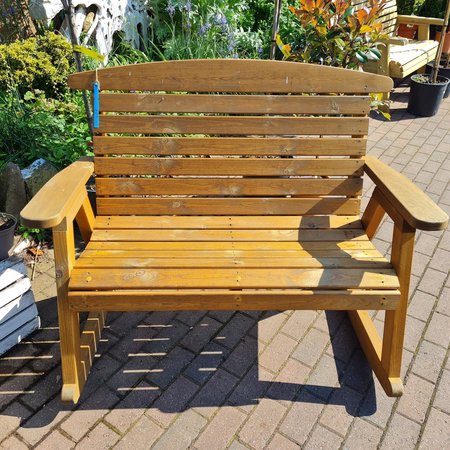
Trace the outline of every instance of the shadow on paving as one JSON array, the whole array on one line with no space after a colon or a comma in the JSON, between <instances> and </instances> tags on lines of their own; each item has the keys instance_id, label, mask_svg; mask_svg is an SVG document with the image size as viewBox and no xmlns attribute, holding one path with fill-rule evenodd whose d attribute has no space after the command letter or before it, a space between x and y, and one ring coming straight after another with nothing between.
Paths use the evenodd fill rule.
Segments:
<instances>
[{"instance_id":1,"label":"shadow on paving","mask_svg":"<svg viewBox=\"0 0 450 450\"><path fill-rule=\"evenodd\" d=\"M197 311L177 313L110 313L90 375L79 403L75 406L62 404L60 400L61 381L57 323L44 323L44 327L0 358L0 414L21 417L21 428L39 428L49 425L61 411L77 411L144 408L149 413L176 413L192 408L207 408L232 405L244 407L258 404L261 399L267 398L297 402L343 405L350 416L367 416L376 413L376 397L371 368L362 353L345 312L326 311L326 320L331 336L330 356L316 358L316 363L326 359L334 362L332 379L314 379L315 371L308 368L309 374L298 374L298 383L296 372L286 382L278 374L278 380L272 381L265 370L258 366L258 322L273 319L279 312L213 312ZM56 308L55 299L49 299L38 303L40 314L47 310ZM320 370L322 378L331 371Z\"/></svg>"}]
</instances>

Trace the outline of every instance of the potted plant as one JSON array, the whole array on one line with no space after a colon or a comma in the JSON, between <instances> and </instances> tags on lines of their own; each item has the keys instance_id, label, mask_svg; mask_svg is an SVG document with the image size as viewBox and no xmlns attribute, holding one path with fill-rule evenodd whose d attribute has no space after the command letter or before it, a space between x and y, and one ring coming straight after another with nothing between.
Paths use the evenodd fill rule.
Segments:
<instances>
[{"instance_id":1,"label":"potted plant","mask_svg":"<svg viewBox=\"0 0 450 450\"><path fill-rule=\"evenodd\" d=\"M4 259L8 258L8 253L13 244L14 234L15 228L17 224L17 221L15 217L9 214L5 213L0 213L0 261Z\"/></svg>"},{"instance_id":2,"label":"potted plant","mask_svg":"<svg viewBox=\"0 0 450 450\"><path fill-rule=\"evenodd\" d=\"M442 35L439 44L438 50L434 64L429 75L416 74L411 77L411 87L407 111L416 115L429 117L436 114L449 84L449 79L439 75L439 63L441 59L444 43L445 35ZM448 0L445 11L444 24L443 28L447 29L450 13L450 0Z\"/></svg>"}]
</instances>

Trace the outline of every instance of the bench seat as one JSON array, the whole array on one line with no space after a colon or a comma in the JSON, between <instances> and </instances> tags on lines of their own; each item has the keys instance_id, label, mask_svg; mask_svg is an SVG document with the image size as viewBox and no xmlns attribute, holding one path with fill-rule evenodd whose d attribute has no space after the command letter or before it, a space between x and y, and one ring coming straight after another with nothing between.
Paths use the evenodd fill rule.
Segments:
<instances>
[{"instance_id":1,"label":"bench seat","mask_svg":"<svg viewBox=\"0 0 450 450\"><path fill-rule=\"evenodd\" d=\"M75 264L69 286L69 296L72 308L76 310L92 309L92 304L101 299L98 310L122 310L124 301L132 295L136 310L167 309L169 302L173 310L187 307L178 297L188 288L189 309L207 309L212 300L217 308L217 295L221 297L221 309L269 309L270 301L264 308L264 298L279 297L280 309L299 308L318 308L355 309L394 309L399 302L398 278L391 264L374 246L367 236L357 216L231 216L209 217L175 216L145 217L101 216L97 218L90 242ZM332 301L343 292L347 292L348 300L345 304ZM321 293L321 298L312 297ZM276 291L284 291L281 296Z\"/></svg>"}]
</instances>

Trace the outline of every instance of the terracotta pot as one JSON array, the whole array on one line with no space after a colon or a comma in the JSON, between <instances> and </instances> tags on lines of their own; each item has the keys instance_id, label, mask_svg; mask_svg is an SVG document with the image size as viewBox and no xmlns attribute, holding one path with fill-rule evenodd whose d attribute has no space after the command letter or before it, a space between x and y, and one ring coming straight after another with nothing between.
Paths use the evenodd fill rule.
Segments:
<instances>
[{"instance_id":1,"label":"terracotta pot","mask_svg":"<svg viewBox=\"0 0 450 450\"><path fill-rule=\"evenodd\" d=\"M450 52L450 31L447 31L444 41L443 52L445 54L449 54ZM440 31L436 31L435 38L435 40L439 42L441 37L441 33Z\"/></svg>"}]
</instances>

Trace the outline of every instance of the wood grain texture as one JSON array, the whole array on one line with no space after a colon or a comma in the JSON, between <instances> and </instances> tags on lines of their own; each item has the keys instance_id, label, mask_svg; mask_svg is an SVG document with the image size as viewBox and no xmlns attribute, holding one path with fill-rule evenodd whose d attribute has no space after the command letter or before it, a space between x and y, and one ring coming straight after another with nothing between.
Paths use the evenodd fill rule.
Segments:
<instances>
[{"instance_id":1,"label":"wood grain texture","mask_svg":"<svg viewBox=\"0 0 450 450\"><path fill-rule=\"evenodd\" d=\"M267 95L253 95L249 96L237 95L211 95L199 94L195 95L120 93L100 93L100 108L102 112L126 112L181 113L220 113L243 114L329 114L333 115L346 114L368 114L370 110L370 96L309 96L285 95L281 96Z\"/></svg>"},{"instance_id":2,"label":"wood grain texture","mask_svg":"<svg viewBox=\"0 0 450 450\"><path fill-rule=\"evenodd\" d=\"M96 230L105 229L130 229L134 230L145 229L194 229L198 230L205 229L209 230L218 229L291 229L295 228L300 229L362 229L360 216L269 216L260 216L249 217L241 216L201 216L197 217L185 216L160 216L154 217L150 216L146 217L126 216L97 216L95 226Z\"/></svg>"},{"instance_id":3,"label":"wood grain texture","mask_svg":"<svg viewBox=\"0 0 450 450\"><path fill-rule=\"evenodd\" d=\"M394 87L391 79L367 73L326 66L278 61L260 60L229 60L198 60L155 62L110 68L98 69L97 76L103 90L112 90L198 92L310 93L355 93L388 92ZM70 75L68 80L69 86L73 89L92 89L92 84L96 78L95 70Z\"/></svg>"},{"instance_id":4,"label":"wood grain texture","mask_svg":"<svg viewBox=\"0 0 450 450\"><path fill-rule=\"evenodd\" d=\"M136 137L114 136L93 136L95 155L120 154L147 155L242 155L275 156L359 156L365 155L366 139L341 138L300 138L293 136L282 138L265 137L261 138L243 137L239 138L233 137L214 138L210 137L201 138L171 137Z\"/></svg>"},{"instance_id":5,"label":"wood grain texture","mask_svg":"<svg viewBox=\"0 0 450 450\"><path fill-rule=\"evenodd\" d=\"M202 195L235 196L276 196L289 195L312 196L332 195L359 196L362 192L362 179L286 179L264 178L253 179L221 178L194 178L104 178L99 177L96 181L97 196L119 196L144 195Z\"/></svg>"},{"instance_id":6,"label":"wood grain texture","mask_svg":"<svg viewBox=\"0 0 450 450\"><path fill-rule=\"evenodd\" d=\"M95 157L96 175L182 175L193 176L197 175L218 176L307 176L361 176L365 161L361 159L314 159L310 158L294 159L236 158L139 158L129 157L125 158L103 157Z\"/></svg>"},{"instance_id":7,"label":"wood grain texture","mask_svg":"<svg viewBox=\"0 0 450 450\"><path fill-rule=\"evenodd\" d=\"M61 171L48 181L25 207L21 212L21 221L24 226L35 228L50 228L56 226L66 217L73 221L83 203L86 196L86 190L85 185L94 170L93 163L85 161L77 161Z\"/></svg>"},{"instance_id":8,"label":"wood grain texture","mask_svg":"<svg viewBox=\"0 0 450 450\"><path fill-rule=\"evenodd\" d=\"M303 215L318 215L322 214L353 215L359 213L359 199L345 198L267 198L236 197L232 198L97 198L97 210L100 215L194 215L290 215L294 214Z\"/></svg>"},{"instance_id":9,"label":"wood grain texture","mask_svg":"<svg viewBox=\"0 0 450 450\"><path fill-rule=\"evenodd\" d=\"M152 115L148 116L140 115L105 115L101 117L99 129L95 130L99 133L177 134L202 134L225 135L344 135L367 134L369 121L367 117L282 117L228 116L168 116Z\"/></svg>"},{"instance_id":10,"label":"wood grain texture","mask_svg":"<svg viewBox=\"0 0 450 450\"><path fill-rule=\"evenodd\" d=\"M74 311L98 311L106 308L110 311L150 311L209 310L213 309L224 310L287 310L291 309L300 310L320 309L329 310L341 310L366 309L370 310L387 309L395 309L398 303L399 291L395 290L384 290L380 291L372 290L301 290L297 289L256 291L222 291L216 289L208 291L182 290L150 291L70 291L69 296L69 307Z\"/></svg>"},{"instance_id":11,"label":"wood grain texture","mask_svg":"<svg viewBox=\"0 0 450 450\"><path fill-rule=\"evenodd\" d=\"M366 162L365 171L375 183L379 189L397 211L413 228L431 231L445 229L448 224L448 215L438 206L421 190L416 186L407 178L385 164L373 157L366 157Z\"/></svg>"}]
</instances>

